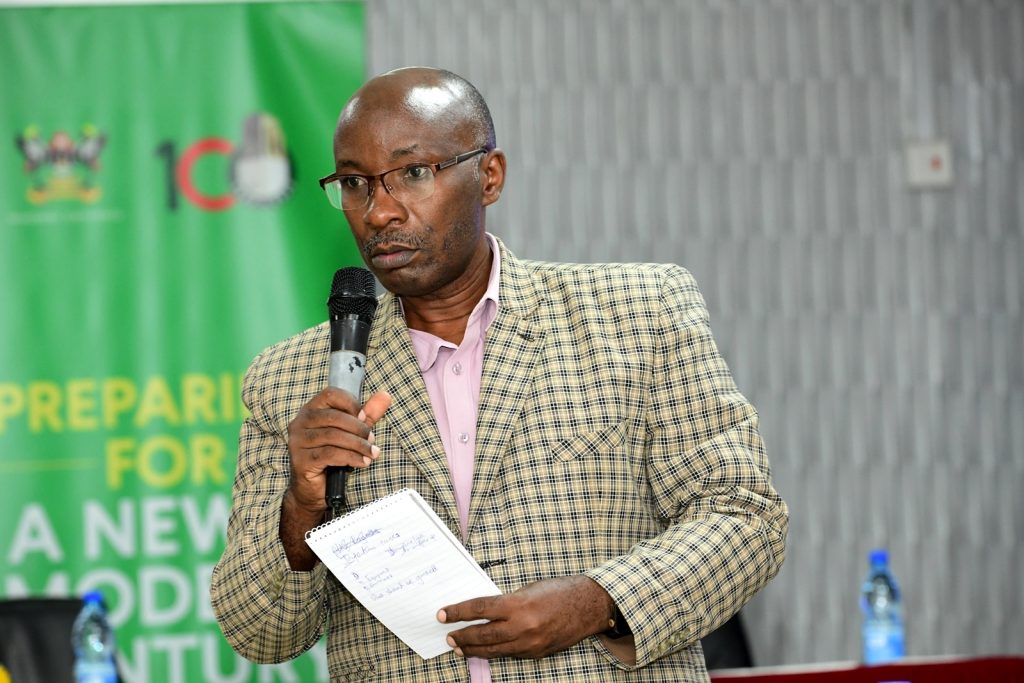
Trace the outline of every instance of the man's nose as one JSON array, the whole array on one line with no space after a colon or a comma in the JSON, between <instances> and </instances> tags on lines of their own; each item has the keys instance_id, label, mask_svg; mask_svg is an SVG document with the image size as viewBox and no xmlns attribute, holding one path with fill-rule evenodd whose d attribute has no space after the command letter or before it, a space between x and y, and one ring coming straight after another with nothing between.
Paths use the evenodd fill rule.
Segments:
<instances>
[{"instance_id":1,"label":"man's nose","mask_svg":"<svg viewBox=\"0 0 1024 683\"><path fill-rule=\"evenodd\" d=\"M364 216L364 221L371 226L382 228L395 222L404 222L408 216L407 210L403 203L394 197L381 179L372 184Z\"/></svg>"}]
</instances>

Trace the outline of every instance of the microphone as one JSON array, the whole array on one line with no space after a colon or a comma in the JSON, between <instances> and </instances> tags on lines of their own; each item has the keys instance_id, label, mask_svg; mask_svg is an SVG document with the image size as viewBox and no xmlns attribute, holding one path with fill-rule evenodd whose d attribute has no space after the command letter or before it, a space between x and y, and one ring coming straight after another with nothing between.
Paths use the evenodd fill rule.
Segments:
<instances>
[{"instance_id":1,"label":"microphone","mask_svg":"<svg viewBox=\"0 0 1024 683\"><path fill-rule=\"evenodd\" d=\"M338 270L334 276L328 301L330 337L329 386L344 389L359 399L364 376L369 333L377 305L374 276L369 270L359 267L347 267ZM338 516L344 506L345 474L353 469L349 466L332 466L326 468L326 501L334 516Z\"/></svg>"}]
</instances>

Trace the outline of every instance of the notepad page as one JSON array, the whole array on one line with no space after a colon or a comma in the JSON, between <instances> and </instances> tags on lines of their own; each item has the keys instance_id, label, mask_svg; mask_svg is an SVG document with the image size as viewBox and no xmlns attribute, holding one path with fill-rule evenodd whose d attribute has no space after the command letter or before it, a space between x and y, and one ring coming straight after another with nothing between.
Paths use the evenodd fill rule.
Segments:
<instances>
[{"instance_id":1,"label":"notepad page","mask_svg":"<svg viewBox=\"0 0 1024 683\"><path fill-rule=\"evenodd\" d=\"M307 534L307 543L350 593L383 624L425 660L452 650L445 641L446 633L469 624L440 624L436 618L437 611L447 605L478 597L499 595L500 591L465 548L415 490L403 489L319 527Z\"/></svg>"}]
</instances>

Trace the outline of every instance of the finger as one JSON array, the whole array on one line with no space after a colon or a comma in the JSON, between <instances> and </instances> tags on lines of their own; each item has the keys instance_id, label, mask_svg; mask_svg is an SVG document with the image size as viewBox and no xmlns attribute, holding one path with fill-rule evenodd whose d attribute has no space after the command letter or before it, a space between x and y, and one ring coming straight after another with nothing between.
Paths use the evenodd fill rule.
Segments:
<instances>
[{"instance_id":1,"label":"finger","mask_svg":"<svg viewBox=\"0 0 1024 683\"><path fill-rule=\"evenodd\" d=\"M351 434L334 429L324 429L322 430L308 430L304 433L305 438L296 441L293 445L293 450L304 452L313 461L326 460L324 466L332 465L355 464L348 462L335 462L338 456L345 458L347 453L359 459L366 457L375 459L380 451L371 441Z\"/></svg>"},{"instance_id":2,"label":"finger","mask_svg":"<svg viewBox=\"0 0 1024 683\"><path fill-rule=\"evenodd\" d=\"M467 657L479 657L490 658L504 656L530 656L527 643L517 636L505 622L491 622L485 625L469 627L447 634L446 641L457 655Z\"/></svg>"},{"instance_id":3,"label":"finger","mask_svg":"<svg viewBox=\"0 0 1024 683\"><path fill-rule=\"evenodd\" d=\"M379 392L371 396L363 406L358 418L363 421L368 427L372 427L384 414L388 409L392 402L392 398L387 392Z\"/></svg>"},{"instance_id":4,"label":"finger","mask_svg":"<svg viewBox=\"0 0 1024 683\"><path fill-rule=\"evenodd\" d=\"M463 649L470 647L496 645L513 641L517 637L508 621L492 621L482 624L476 624L451 632L447 636L450 645L462 647Z\"/></svg>"},{"instance_id":5,"label":"finger","mask_svg":"<svg viewBox=\"0 0 1024 683\"><path fill-rule=\"evenodd\" d=\"M323 474L324 470L330 467L342 467L347 466L355 468L365 468L372 464L379 453L376 446L370 447L374 450L368 455L332 446L324 446L310 449L305 452L315 464L305 470L307 478L315 478Z\"/></svg>"},{"instance_id":6,"label":"finger","mask_svg":"<svg viewBox=\"0 0 1024 683\"><path fill-rule=\"evenodd\" d=\"M499 595L476 598L444 607L437 612L437 619L442 623L454 623L462 621L471 621L480 619L495 620L503 619L507 617L504 607L506 596Z\"/></svg>"},{"instance_id":7,"label":"finger","mask_svg":"<svg viewBox=\"0 0 1024 683\"><path fill-rule=\"evenodd\" d=\"M339 434L350 434L365 440L369 440L370 430L369 426L352 415L344 413L335 409L304 409L289 425L290 438L305 442L313 440L319 435Z\"/></svg>"},{"instance_id":8,"label":"finger","mask_svg":"<svg viewBox=\"0 0 1024 683\"><path fill-rule=\"evenodd\" d=\"M477 658L490 659L501 657L515 657L526 658L525 654L515 646L515 643L503 643L498 645L478 646L461 646L457 645L453 647L453 651L457 656L465 658L473 657Z\"/></svg>"},{"instance_id":9,"label":"finger","mask_svg":"<svg viewBox=\"0 0 1024 683\"><path fill-rule=\"evenodd\" d=\"M349 392L339 388L329 386L313 397L304 406L313 409L317 409L332 408L354 416L360 411L358 398Z\"/></svg>"}]
</instances>

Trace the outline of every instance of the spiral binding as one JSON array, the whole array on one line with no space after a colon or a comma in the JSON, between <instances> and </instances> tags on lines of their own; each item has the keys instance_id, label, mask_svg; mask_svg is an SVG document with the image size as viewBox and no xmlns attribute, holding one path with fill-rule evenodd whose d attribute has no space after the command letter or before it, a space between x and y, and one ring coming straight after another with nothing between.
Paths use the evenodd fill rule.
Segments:
<instances>
[{"instance_id":1,"label":"spiral binding","mask_svg":"<svg viewBox=\"0 0 1024 683\"><path fill-rule=\"evenodd\" d=\"M305 537L307 541L315 536L317 538L327 537L330 531L332 533L338 528L343 527L343 521L364 509L372 506L377 507L385 507L390 505L390 501L398 496L405 494L416 493L414 489L405 487L372 502L350 511L343 516L334 518L311 529L306 532Z\"/></svg>"}]
</instances>

